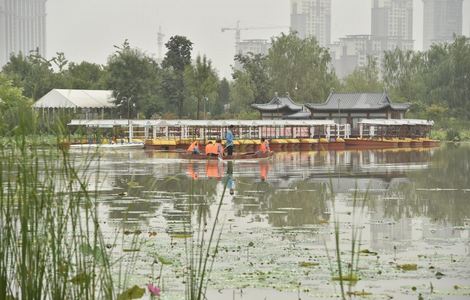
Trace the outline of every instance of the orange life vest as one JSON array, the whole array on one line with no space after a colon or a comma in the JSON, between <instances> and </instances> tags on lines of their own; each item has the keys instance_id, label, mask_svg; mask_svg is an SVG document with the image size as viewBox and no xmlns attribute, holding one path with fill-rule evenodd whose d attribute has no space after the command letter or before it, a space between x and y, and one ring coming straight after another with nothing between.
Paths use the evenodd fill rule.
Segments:
<instances>
[{"instance_id":1,"label":"orange life vest","mask_svg":"<svg viewBox=\"0 0 470 300\"><path fill-rule=\"evenodd\" d=\"M196 147L196 145L199 143L196 141L192 142L194 143L190 143L192 144L188 147L187 152L193 152Z\"/></svg>"},{"instance_id":2,"label":"orange life vest","mask_svg":"<svg viewBox=\"0 0 470 300\"><path fill-rule=\"evenodd\" d=\"M214 144L207 144L205 148L205 151L206 155L209 154L218 154L217 151L217 146Z\"/></svg>"},{"instance_id":3,"label":"orange life vest","mask_svg":"<svg viewBox=\"0 0 470 300\"><path fill-rule=\"evenodd\" d=\"M267 142L264 142L260 144L260 152L265 153L268 151L268 147L266 143Z\"/></svg>"}]
</instances>

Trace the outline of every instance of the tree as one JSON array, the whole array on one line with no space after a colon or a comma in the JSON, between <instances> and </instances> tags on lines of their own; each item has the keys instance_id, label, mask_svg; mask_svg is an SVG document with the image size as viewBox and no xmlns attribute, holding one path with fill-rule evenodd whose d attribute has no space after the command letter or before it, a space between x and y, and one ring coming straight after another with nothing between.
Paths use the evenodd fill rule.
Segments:
<instances>
[{"instance_id":1,"label":"tree","mask_svg":"<svg viewBox=\"0 0 470 300\"><path fill-rule=\"evenodd\" d=\"M452 114L460 119L470 119L470 39L462 36L455 39L453 43L449 44L441 44L432 46L425 54L425 71L423 75L427 89L425 98L429 102L447 106Z\"/></svg>"},{"instance_id":2,"label":"tree","mask_svg":"<svg viewBox=\"0 0 470 300\"><path fill-rule=\"evenodd\" d=\"M250 76L244 72L237 71L237 79L232 84L230 90L230 112L237 114L246 112L250 110L250 106L254 101L254 92L255 88L252 83Z\"/></svg>"},{"instance_id":3,"label":"tree","mask_svg":"<svg viewBox=\"0 0 470 300\"><path fill-rule=\"evenodd\" d=\"M217 100L211 111L213 115L220 115L224 113L225 111L225 105L229 104L230 100L230 85L227 79L225 78L224 78L220 81L218 91Z\"/></svg>"},{"instance_id":4,"label":"tree","mask_svg":"<svg viewBox=\"0 0 470 300\"><path fill-rule=\"evenodd\" d=\"M382 92L384 88L383 84L379 78L379 70L377 60L372 57L367 57L367 65L362 67L357 68L354 72L349 75L344 79L344 83L341 89L344 92Z\"/></svg>"},{"instance_id":5,"label":"tree","mask_svg":"<svg viewBox=\"0 0 470 300\"><path fill-rule=\"evenodd\" d=\"M410 50L406 51L396 48L395 50L385 52L383 64L383 79L385 87L391 95L393 99L400 101L417 101L415 100L421 98L425 89L422 74L423 76L423 54L419 52L414 52Z\"/></svg>"},{"instance_id":6,"label":"tree","mask_svg":"<svg viewBox=\"0 0 470 300\"><path fill-rule=\"evenodd\" d=\"M35 121L34 114L31 108L32 100L24 96L23 95L23 91L19 88L14 86L12 81L2 74L0 74L0 134L5 135L9 134L13 130L23 130L26 135L34 131L35 125Z\"/></svg>"},{"instance_id":7,"label":"tree","mask_svg":"<svg viewBox=\"0 0 470 300\"><path fill-rule=\"evenodd\" d=\"M193 43L185 37L176 35L170 38L170 39L165 45L168 50L162 63L162 66L165 71L163 77L162 87L169 106L176 105L176 110L179 117L182 117L184 107L185 93L184 70L191 62L191 52Z\"/></svg>"},{"instance_id":8,"label":"tree","mask_svg":"<svg viewBox=\"0 0 470 300\"><path fill-rule=\"evenodd\" d=\"M268 71L271 82L271 94L278 92L283 94L287 92L297 101L302 103L307 102L323 101L330 92L330 90L338 85L338 81L334 73L329 66L331 59L328 49L319 46L318 42L313 38L301 39L294 32L287 35L284 34L272 40L272 46L269 51L267 62Z\"/></svg>"},{"instance_id":9,"label":"tree","mask_svg":"<svg viewBox=\"0 0 470 300\"><path fill-rule=\"evenodd\" d=\"M115 46L117 49L113 55L109 57L107 69L108 73L107 80L107 86L114 91L114 95L121 114L127 118L128 114L137 111L143 112L146 118L150 118L154 114L162 111L164 104L160 92L161 75L159 67L156 61L146 55L141 51L135 48L131 48L127 40L119 47Z\"/></svg>"},{"instance_id":10,"label":"tree","mask_svg":"<svg viewBox=\"0 0 470 300\"><path fill-rule=\"evenodd\" d=\"M9 61L3 68L3 73L12 80L15 86L21 87L25 96L34 99L32 100L37 100L57 86L57 79L54 73L51 62L40 56L38 52L32 52L27 56L25 56L21 53L11 56Z\"/></svg>"},{"instance_id":11,"label":"tree","mask_svg":"<svg viewBox=\"0 0 470 300\"><path fill-rule=\"evenodd\" d=\"M212 107L215 104L217 95L218 83L218 78L216 72L212 67L211 61L206 58L206 56L198 56L194 64L187 66L185 72L184 77L189 94L196 99L197 106L196 111L196 119L200 120L199 119L200 107L200 101L206 101L211 100Z\"/></svg>"},{"instance_id":12,"label":"tree","mask_svg":"<svg viewBox=\"0 0 470 300\"><path fill-rule=\"evenodd\" d=\"M239 62L242 66L242 70L248 74L252 83L254 87L254 99L255 103L264 103L271 98L271 84L268 71L267 57L261 54L256 54L250 53L246 55L241 55L239 54L235 56L235 60ZM236 76L241 73L234 72L233 76L236 81Z\"/></svg>"},{"instance_id":13,"label":"tree","mask_svg":"<svg viewBox=\"0 0 470 300\"><path fill-rule=\"evenodd\" d=\"M106 72L103 67L97 64L86 62L85 61L78 64L72 62L68 64L68 69L63 72L64 80L68 88L75 89L93 89L97 90L105 88Z\"/></svg>"}]
</instances>

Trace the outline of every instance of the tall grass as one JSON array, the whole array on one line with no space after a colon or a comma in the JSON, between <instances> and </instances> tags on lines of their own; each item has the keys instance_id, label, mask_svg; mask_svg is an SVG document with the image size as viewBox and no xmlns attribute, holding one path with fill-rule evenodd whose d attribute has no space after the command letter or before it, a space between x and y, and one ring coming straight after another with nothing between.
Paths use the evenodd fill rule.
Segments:
<instances>
[{"instance_id":1,"label":"tall grass","mask_svg":"<svg viewBox=\"0 0 470 300\"><path fill-rule=\"evenodd\" d=\"M49 148L42 149L31 145L41 144L40 139L34 136L26 136L22 131L5 140L0 147L0 299L113 299L115 291L111 273L111 268L97 216L96 197L96 183L90 181L87 175L93 157L78 166L69 157L67 152Z\"/></svg>"},{"instance_id":2,"label":"tall grass","mask_svg":"<svg viewBox=\"0 0 470 300\"><path fill-rule=\"evenodd\" d=\"M186 263L186 279L185 298L188 300L199 300L206 299L206 294L210 279L210 276L217 253L223 230L223 222L219 221L220 213L227 187L228 177L224 183L222 195L218 201L215 215L213 217L212 224L208 225L204 214L205 204L195 200L201 197L194 197L194 192L191 192L189 199L190 218L189 223L189 228L184 229L193 231L191 237L185 241ZM196 212L197 216L195 222L193 216L193 210L194 206L198 208Z\"/></svg>"},{"instance_id":3,"label":"tall grass","mask_svg":"<svg viewBox=\"0 0 470 300\"><path fill-rule=\"evenodd\" d=\"M330 179L330 189L332 204L332 211L334 218L334 234L335 242L334 257L332 260L326 242L324 244L332 275L332 279L339 282L340 286L341 298L346 300L345 283L349 283L348 288L349 288L348 293L351 293L352 284L359 280L359 276L358 272L359 268L359 259L361 251L362 225L358 224L357 217L361 217L363 214L365 206L369 198L368 192L369 187L362 197L358 194L357 183L355 188L352 200L351 229L350 256L349 260L345 260L341 247L340 220L336 208L335 194L333 189L333 185Z\"/></svg>"}]
</instances>

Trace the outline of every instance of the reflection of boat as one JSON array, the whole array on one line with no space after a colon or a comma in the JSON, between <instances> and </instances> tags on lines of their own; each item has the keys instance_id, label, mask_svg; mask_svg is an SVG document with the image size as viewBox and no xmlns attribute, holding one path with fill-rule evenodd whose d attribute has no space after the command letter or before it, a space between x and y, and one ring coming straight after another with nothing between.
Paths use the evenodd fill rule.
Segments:
<instances>
[{"instance_id":1,"label":"reflection of boat","mask_svg":"<svg viewBox=\"0 0 470 300\"><path fill-rule=\"evenodd\" d=\"M254 160L268 159L274 156L274 152L270 151L272 152L264 153L245 153L235 154L230 157L225 156L221 159L225 160L251 160L256 159ZM183 153L179 155L183 158L194 160L217 160L220 159L216 156L207 156L204 154L199 154Z\"/></svg>"},{"instance_id":2,"label":"reflection of boat","mask_svg":"<svg viewBox=\"0 0 470 300\"><path fill-rule=\"evenodd\" d=\"M118 143L114 144L75 144L69 145L70 149L88 149L92 148L107 149L143 149L144 147L144 143L125 143L123 144Z\"/></svg>"}]
</instances>

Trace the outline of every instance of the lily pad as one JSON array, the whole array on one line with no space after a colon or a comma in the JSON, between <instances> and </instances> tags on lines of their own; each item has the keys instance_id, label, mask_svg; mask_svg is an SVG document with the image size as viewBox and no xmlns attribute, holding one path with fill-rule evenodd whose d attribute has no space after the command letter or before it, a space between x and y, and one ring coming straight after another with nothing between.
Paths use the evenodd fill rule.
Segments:
<instances>
[{"instance_id":1,"label":"lily pad","mask_svg":"<svg viewBox=\"0 0 470 300\"><path fill-rule=\"evenodd\" d=\"M299 266L302 267L308 268L311 267L317 266L320 264L316 262L307 262L303 261L305 262L299 262Z\"/></svg>"},{"instance_id":2,"label":"lily pad","mask_svg":"<svg viewBox=\"0 0 470 300\"><path fill-rule=\"evenodd\" d=\"M143 297L145 293L145 289L140 287L136 285L131 288L130 288L119 295L117 299L120 300L124 300L139 299Z\"/></svg>"},{"instance_id":3,"label":"lily pad","mask_svg":"<svg viewBox=\"0 0 470 300\"><path fill-rule=\"evenodd\" d=\"M401 265L397 265L398 268L405 271L413 271L417 270L417 264L403 264Z\"/></svg>"}]
</instances>

